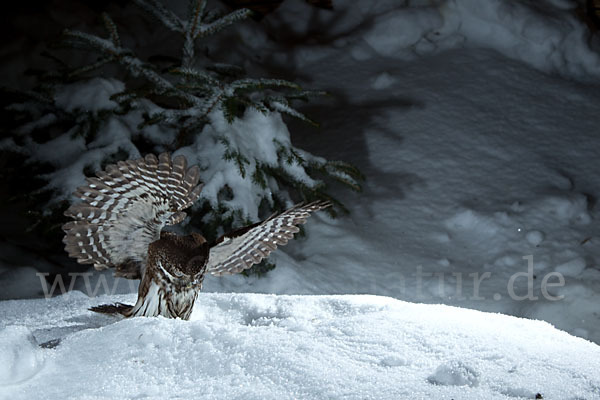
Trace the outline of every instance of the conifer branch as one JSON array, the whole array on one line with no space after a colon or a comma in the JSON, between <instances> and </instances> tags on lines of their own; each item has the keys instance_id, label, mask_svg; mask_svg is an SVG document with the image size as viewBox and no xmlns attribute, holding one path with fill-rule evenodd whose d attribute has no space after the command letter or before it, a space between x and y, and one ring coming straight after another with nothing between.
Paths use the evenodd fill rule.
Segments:
<instances>
[{"instance_id":1,"label":"conifer branch","mask_svg":"<svg viewBox=\"0 0 600 400\"><path fill-rule=\"evenodd\" d=\"M270 97L265 100L265 105L272 111L274 111L287 114L291 116L301 120L307 123L316 127L319 127L319 123L318 123L299 111L290 106L288 100L282 97Z\"/></svg>"},{"instance_id":2,"label":"conifer branch","mask_svg":"<svg viewBox=\"0 0 600 400\"><path fill-rule=\"evenodd\" d=\"M252 15L252 11L248 9L238 9L210 23L204 24L199 26L195 32L194 39L206 37L215 34L220 31L228 27L234 23L242 20L246 19Z\"/></svg>"},{"instance_id":3,"label":"conifer branch","mask_svg":"<svg viewBox=\"0 0 600 400\"><path fill-rule=\"evenodd\" d=\"M330 94L326 91L312 90L300 90L297 92L293 92L285 95L285 98L289 100L297 100L308 101L312 98L317 97L327 96Z\"/></svg>"},{"instance_id":4,"label":"conifer branch","mask_svg":"<svg viewBox=\"0 0 600 400\"><path fill-rule=\"evenodd\" d=\"M169 71L172 74L184 77L186 79L198 83L205 84L213 86L220 86L220 82L216 79L212 77L209 73L196 69L188 67L183 67L179 68L176 68Z\"/></svg>"},{"instance_id":5,"label":"conifer branch","mask_svg":"<svg viewBox=\"0 0 600 400\"><path fill-rule=\"evenodd\" d=\"M117 28L113 21L107 13L102 13L102 18L106 29L113 44L117 47L121 47L121 44Z\"/></svg>"},{"instance_id":6,"label":"conifer branch","mask_svg":"<svg viewBox=\"0 0 600 400\"><path fill-rule=\"evenodd\" d=\"M195 41L193 37L189 31L186 31L184 38L182 64L183 67L189 68L193 67L193 64L195 56Z\"/></svg>"},{"instance_id":7,"label":"conifer branch","mask_svg":"<svg viewBox=\"0 0 600 400\"><path fill-rule=\"evenodd\" d=\"M168 92L184 100L193 106L201 108L205 108L202 100L184 91L177 88L169 81L156 72L149 66L139 59L133 56L130 50L115 46L110 40L104 39L94 35L78 31L72 31L68 30L63 33L68 38L70 38L72 43L78 44L86 48L90 47L103 53L124 66L136 76L142 76L155 85L158 93L164 93Z\"/></svg>"},{"instance_id":8,"label":"conifer branch","mask_svg":"<svg viewBox=\"0 0 600 400\"><path fill-rule=\"evenodd\" d=\"M297 90L301 90L301 88L298 84L288 81L280 79L271 79L263 78L257 79L248 78L244 79L241 79L234 81L230 84L229 83L229 88L234 91L243 90L247 91L254 90L260 90L268 88L287 88Z\"/></svg>"},{"instance_id":9,"label":"conifer branch","mask_svg":"<svg viewBox=\"0 0 600 400\"><path fill-rule=\"evenodd\" d=\"M241 176L245 179L246 173L246 165L250 165L250 161L237 149L234 149L231 145L229 140L224 136L220 136L219 140L223 145L225 147L225 151L222 156L224 160L231 161L236 165Z\"/></svg>"},{"instance_id":10,"label":"conifer branch","mask_svg":"<svg viewBox=\"0 0 600 400\"><path fill-rule=\"evenodd\" d=\"M203 21L203 17L205 13L205 9L207 4L207 0L190 0L190 16L188 22L188 30L192 38L196 38L197 34L200 30L200 27Z\"/></svg>"},{"instance_id":11,"label":"conifer branch","mask_svg":"<svg viewBox=\"0 0 600 400\"><path fill-rule=\"evenodd\" d=\"M166 27L171 30L175 32L184 33L185 29L185 26L178 16L166 8L157 0L134 0L136 4L158 20Z\"/></svg>"},{"instance_id":12,"label":"conifer branch","mask_svg":"<svg viewBox=\"0 0 600 400\"><path fill-rule=\"evenodd\" d=\"M74 69L67 74L67 78L70 79L74 78L89 72L97 69L113 61L115 59L111 56L112 57L104 57L100 59L94 63Z\"/></svg>"},{"instance_id":13,"label":"conifer branch","mask_svg":"<svg viewBox=\"0 0 600 400\"><path fill-rule=\"evenodd\" d=\"M32 90L18 90L7 87L2 86L0 89L3 92L9 95L15 96L19 98L25 99L27 101L32 101L44 105L48 106L54 104L54 100L52 96L48 96L47 94L39 92ZM8 106L9 110L11 108L15 109L18 105L14 104Z\"/></svg>"}]
</instances>

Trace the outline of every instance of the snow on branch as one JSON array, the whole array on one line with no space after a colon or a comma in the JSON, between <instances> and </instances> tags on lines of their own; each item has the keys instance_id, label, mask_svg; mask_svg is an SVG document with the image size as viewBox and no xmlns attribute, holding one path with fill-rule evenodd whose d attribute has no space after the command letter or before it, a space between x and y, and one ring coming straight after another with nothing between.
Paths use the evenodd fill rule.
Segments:
<instances>
[{"instance_id":1,"label":"snow on branch","mask_svg":"<svg viewBox=\"0 0 600 400\"><path fill-rule=\"evenodd\" d=\"M319 125L317 122L311 119L304 114L298 111L289 105L288 100L282 97L270 97L272 98L267 98L265 102L268 109L282 113L284 113L308 123L314 126L318 127Z\"/></svg>"}]
</instances>

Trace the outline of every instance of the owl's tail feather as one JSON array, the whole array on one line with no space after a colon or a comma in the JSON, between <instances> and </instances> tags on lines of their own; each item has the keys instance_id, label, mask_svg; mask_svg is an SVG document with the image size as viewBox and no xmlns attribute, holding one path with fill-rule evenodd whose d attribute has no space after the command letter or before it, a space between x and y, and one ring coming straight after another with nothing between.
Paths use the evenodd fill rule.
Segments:
<instances>
[{"instance_id":1,"label":"owl's tail feather","mask_svg":"<svg viewBox=\"0 0 600 400\"><path fill-rule=\"evenodd\" d=\"M116 303L112 304L105 304L97 306L90 307L89 310L92 311L105 314L120 314L125 316L129 316L134 306L121 303Z\"/></svg>"}]
</instances>

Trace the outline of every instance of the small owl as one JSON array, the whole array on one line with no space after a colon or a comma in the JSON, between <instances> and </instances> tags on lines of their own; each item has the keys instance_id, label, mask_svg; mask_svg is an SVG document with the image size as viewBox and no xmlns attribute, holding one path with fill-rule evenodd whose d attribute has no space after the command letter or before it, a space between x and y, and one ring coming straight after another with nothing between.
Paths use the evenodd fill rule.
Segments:
<instances>
[{"instance_id":1,"label":"small owl","mask_svg":"<svg viewBox=\"0 0 600 400\"><path fill-rule=\"evenodd\" d=\"M199 182L200 171L197 165L188 169L185 157L177 156L172 159L167 152L158 156L148 155L143 159L123 161L108 166L94 178L87 178L87 185L77 189L73 194L83 200L67 209L65 215L75 219L63 225L65 250L80 263L93 264L96 269L115 268L115 276L141 280L136 304L132 306L122 304L104 305L92 308L93 311L121 314L125 316L162 316L170 318L189 319L197 294L201 289L205 274L221 275L238 273L260 262L280 245L285 245L299 230L298 225L305 223L312 212L329 207L329 202L319 201L298 205L258 223L235 230L209 243L199 233L183 236L161 230L164 226L180 223L186 216L185 212L199 197L202 186Z\"/></svg>"}]
</instances>

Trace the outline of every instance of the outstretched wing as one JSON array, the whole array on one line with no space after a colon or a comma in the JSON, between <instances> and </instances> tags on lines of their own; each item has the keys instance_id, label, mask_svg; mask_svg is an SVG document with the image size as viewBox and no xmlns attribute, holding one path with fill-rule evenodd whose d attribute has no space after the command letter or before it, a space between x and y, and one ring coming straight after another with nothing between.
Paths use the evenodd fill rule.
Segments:
<instances>
[{"instance_id":1,"label":"outstretched wing","mask_svg":"<svg viewBox=\"0 0 600 400\"><path fill-rule=\"evenodd\" d=\"M297 225L304 224L311 213L331 206L331 202L321 201L316 201L311 203L297 205L278 215L273 216L262 222L234 231L219 238L210 250L207 271L214 275L235 274L249 268L253 265L259 263L280 245L285 245L299 230Z\"/></svg>"},{"instance_id":2,"label":"outstretched wing","mask_svg":"<svg viewBox=\"0 0 600 400\"><path fill-rule=\"evenodd\" d=\"M162 153L157 157L151 154L142 159L117 162L107 166L105 170L97 173L97 178L86 178L88 184L77 189L74 195L84 201L73 205L64 214L76 220L67 223L62 227L66 234L63 240L66 251L80 263L93 265L97 270L116 266L118 276L135 277L141 263L145 263L149 244L159 238L161 229L167 224L171 225L181 222L187 215L182 211L190 206L198 199L202 185L198 185L200 173L197 165L187 169L187 160L182 156L171 158L168 153Z\"/></svg>"}]
</instances>

